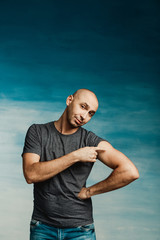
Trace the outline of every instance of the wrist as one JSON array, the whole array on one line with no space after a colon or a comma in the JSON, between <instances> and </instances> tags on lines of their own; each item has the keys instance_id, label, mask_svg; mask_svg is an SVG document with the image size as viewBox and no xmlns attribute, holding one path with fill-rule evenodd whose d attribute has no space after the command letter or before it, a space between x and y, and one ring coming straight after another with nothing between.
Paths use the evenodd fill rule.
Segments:
<instances>
[{"instance_id":1,"label":"wrist","mask_svg":"<svg viewBox=\"0 0 160 240\"><path fill-rule=\"evenodd\" d=\"M71 157L71 158L73 161L75 163L79 161L77 154L77 151L74 151L70 153Z\"/></svg>"}]
</instances>

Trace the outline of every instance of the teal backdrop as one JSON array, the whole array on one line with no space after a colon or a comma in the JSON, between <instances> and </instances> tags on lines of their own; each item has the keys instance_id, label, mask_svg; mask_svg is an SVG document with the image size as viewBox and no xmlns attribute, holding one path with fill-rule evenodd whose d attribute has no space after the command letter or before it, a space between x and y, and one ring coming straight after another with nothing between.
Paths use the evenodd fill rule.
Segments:
<instances>
[{"instance_id":1,"label":"teal backdrop","mask_svg":"<svg viewBox=\"0 0 160 240\"><path fill-rule=\"evenodd\" d=\"M99 100L99 108L93 119L84 127L106 139L116 148L128 156L138 168L140 173L140 178L130 185L116 191L93 197L94 217L98 240L158 240L160 235L160 199L159 190L160 162L160 150L159 146L160 134L160 100L159 96L160 86L160 66L160 2L155 0L128 1L124 0L102 1L88 0L84 1L24 0L0 0L0 154L0 187L1 191L0 198L0 239L9 240L28 239L29 231L29 225L33 204L32 190L33 186L26 183L23 176L21 155L26 131L32 123L44 123L58 119L64 110L67 96L80 88L87 88L95 92ZM87 182L88 186L107 177L112 170L97 161Z\"/></svg>"}]
</instances>

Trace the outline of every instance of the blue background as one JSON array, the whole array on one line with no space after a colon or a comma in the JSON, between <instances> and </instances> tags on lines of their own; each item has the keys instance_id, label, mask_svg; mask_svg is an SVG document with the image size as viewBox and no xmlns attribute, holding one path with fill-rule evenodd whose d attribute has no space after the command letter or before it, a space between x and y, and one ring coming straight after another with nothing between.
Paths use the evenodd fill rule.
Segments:
<instances>
[{"instance_id":1,"label":"blue background","mask_svg":"<svg viewBox=\"0 0 160 240\"><path fill-rule=\"evenodd\" d=\"M32 209L32 185L27 185L23 177L21 159L21 155L26 131L32 123L43 123L58 119L64 110L67 96L80 88L88 88L96 93L100 104L99 109L91 121L85 127L101 137L105 138L116 148L128 156L138 168L140 173L140 179L125 188L98 196L93 197L94 211L94 216L98 240L158 240L160 235L159 178L160 165L159 160L160 150L159 146L160 132L159 120L160 114L159 81L160 73L159 69L160 51L160 2L155 0L137 0L130 2L125 0L101 1L79 1L27 0L22 1L0 0L0 7L0 137L0 150L1 154L0 163L0 185L1 189L0 200L0 210L1 214L0 227L0 238L4 240L28 239L29 225ZM92 184L107 177L111 170L105 167L97 161L88 181L88 185Z\"/></svg>"}]
</instances>

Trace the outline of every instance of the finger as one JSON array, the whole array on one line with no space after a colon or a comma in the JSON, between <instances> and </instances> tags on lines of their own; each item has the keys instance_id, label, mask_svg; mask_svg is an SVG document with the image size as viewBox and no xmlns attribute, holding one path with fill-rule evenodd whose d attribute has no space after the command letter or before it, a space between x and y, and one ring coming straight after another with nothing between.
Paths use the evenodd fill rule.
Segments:
<instances>
[{"instance_id":1,"label":"finger","mask_svg":"<svg viewBox=\"0 0 160 240\"><path fill-rule=\"evenodd\" d=\"M92 147L96 150L106 150L104 148L96 147Z\"/></svg>"},{"instance_id":2,"label":"finger","mask_svg":"<svg viewBox=\"0 0 160 240\"><path fill-rule=\"evenodd\" d=\"M107 151L104 149L96 147L95 151L100 152Z\"/></svg>"},{"instance_id":3,"label":"finger","mask_svg":"<svg viewBox=\"0 0 160 240\"><path fill-rule=\"evenodd\" d=\"M96 157L94 154L93 154L90 158L91 161L97 158Z\"/></svg>"},{"instance_id":4,"label":"finger","mask_svg":"<svg viewBox=\"0 0 160 240\"><path fill-rule=\"evenodd\" d=\"M96 162L96 158L94 158L89 161L91 162Z\"/></svg>"}]
</instances>

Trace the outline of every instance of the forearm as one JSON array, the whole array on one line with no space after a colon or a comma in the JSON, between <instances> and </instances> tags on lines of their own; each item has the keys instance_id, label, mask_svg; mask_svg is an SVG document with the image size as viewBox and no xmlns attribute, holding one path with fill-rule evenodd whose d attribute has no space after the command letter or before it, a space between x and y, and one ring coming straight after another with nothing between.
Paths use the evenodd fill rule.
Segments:
<instances>
[{"instance_id":1,"label":"forearm","mask_svg":"<svg viewBox=\"0 0 160 240\"><path fill-rule=\"evenodd\" d=\"M59 158L44 162L36 162L31 165L27 171L26 176L25 176L28 183L34 183L44 181L54 176L63 171L78 161L77 156L73 153L75 152L72 152Z\"/></svg>"},{"instance_id":2,"label":"forearm","mask_svg":"<svg viewBox=\"0 0 160 240\"><path fill-rule=\"evenodd\" d=\"M54 176L68 168L75 163L80 161L81 162L95 162L96 160L97 155L97 151L105 151L97 147L85 147L74 151L59 158L52 160L44 162L40 162L40 156L36 154L32 153L25 153L23 157L23 169L25 178L28 184L29 183L34 183L44 181Z\"/></svg>"},{"instance_id":3,"label":"forearm","mask_svg":"<svg viewBox=\"0 0 160 240\"><path fill-rule=\"evenodd\" d=\"M126 169L116 168L106 179L102 181L95 184L94 185L87 188L86 189L86 197L88 198L95 195L104 193L115 190L119 188L123 187L127 185L138 178L138 174L132 174L132 172L128 169Z\"/></svg>"}]
</instances>

